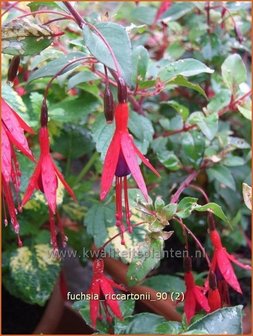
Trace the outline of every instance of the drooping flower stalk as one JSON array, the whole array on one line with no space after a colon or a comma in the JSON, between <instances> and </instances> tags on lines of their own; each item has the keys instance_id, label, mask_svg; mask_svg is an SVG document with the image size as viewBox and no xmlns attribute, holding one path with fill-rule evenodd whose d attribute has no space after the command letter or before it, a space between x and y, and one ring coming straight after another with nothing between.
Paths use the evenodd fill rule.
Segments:
<instances>
[{"instance_id":1,"label":"drooping flower stalk","mask_svg":"<svg viewBox=\"0 0 253 336\"><path fill-rule=\"evenodd\" d=\"M128 198L127 176L131 174L142 192L146 200L148 200L148 193L138 162L138 157L142 160L144 164L158 176L160 175L134 144L133 137L129 134L128 127L128 107L127 103L119 103L115 110L115 132L107 152L104 163L102 175L100 196L101 200L105 199L112 185L114 177L116 177L116 223L122 233L122 239L121 243L124 244L123 230L124 226L123 221L123 198L122 193L124 197L126 221L130 233L131 232L130 213Z\"/></svg>"},{"instance_id":2,"label":"drooping flower stalk","mask_svg":"<svg viewBox=\"0 0 253 336\"><path fill-rule=\"evenodd\" d=\"M123 286L116 283L111 279L107 278L104 274L104 261L101 259L96 259L93 263L93 275L90 288L89 288L88 292L91 296L90 305L90 319L93 327L96 328L96 321L103 318L103 312L105 313L106 319L109 323L112 321L112 314L121 319L123 318L118 301L113 299L114 292L113 287L122 290L126 290Z\"/></svg>"},{"instance_id":3,"label":"drooping flower stalk","mask_svg":"<svg viewBox=\"0 0 253 336\"><path fill-rule=\"evenodd\" d=\"M19 116L6 102L2 97L1 99L1 119L2 123L1 132L1 158L2 170L1 174L2 178L2 190L3 212L5 225L8 225L8 217L9 217L14 231L18 236L18 241L19 245L22 245L19 235L19 224L17 218L17 214L20 209L19 197L20 181L21 173L15 151L16 148L24 155L34 161L33 156L24 133L26 132L30 133L34 133L33 131Z\"/></svg>"}]
</instances>

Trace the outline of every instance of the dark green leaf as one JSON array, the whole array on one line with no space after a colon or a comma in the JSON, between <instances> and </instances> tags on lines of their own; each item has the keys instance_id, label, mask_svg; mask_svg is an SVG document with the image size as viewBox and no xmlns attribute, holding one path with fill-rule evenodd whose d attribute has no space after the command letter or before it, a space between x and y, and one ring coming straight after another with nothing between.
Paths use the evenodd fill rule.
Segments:
<instances>
[{"instance_id":1,"label":"dark green leaf","mask_svg":"<svg viewBox=\"0 0 253 336\"><path fill-rule=\"evenodd\" d=\"M185 59L174 62L169 63L169 65L168 65L158 73L158 77L163 81L170 81L174 78L179 75L188 77L197 75L203 73L211 73L214 71L208 67L204 64L198 60L189 58L190 59ZM184 79L180 78L179 82L180 81L184 83Z\"/></svg>"},{"instance_id":2,"label":"dark green leaf","mask_svg":"<svg viewBox=\"0 0 253 336\"><path fill-rule=\"evenodd\" d=\"M183 158L185 162L191 164L196 168L198 168L202 161L204 153L205 147L205 143L203 135L200 133L195 131L190 133L190 132L186 133L183 135L182 144L182 148L184 156Z\"/></svg>"},{"instance_id":3,"label":"dark green leaf","mask_svg":"<svg viewBox=\"0 0 253 336\"><path fill-rule=\"evenodd\" d=\"M214 334L218 335L225 334L229 335L238 334L242 334L242 310L243 306L239 305L239 306L223 308L216 311L206 316L194 323L189 326L188 330L190 331L196 329L205 331L209 334Z\"/></svg>"},{"instance_id":4,"label":"dark green leaf","mask_svg":"<svg viewBox=\"0 0 253 336\"><path fill-rule=\"evenodd\" d=\"M185 218L189 216L194 209L198 206L197 203L198 198L189 197L184 197L179 203L178 205L178 209L176 215L181 218Z\"/></svg>"},{"instance_id":5,"label":"dark green leaf","mask_svg":"<svg viewBox=\"0 0 253 336\"><path fill-rule=\"evenodd\" d=\"M157 291L162 292L184 292L185 290L185 286L184 281L180 278L175 276L169 275L157 275L146 279L143 283L143 285L150 287Z\"/></svg>"},{"instance_id":6,"label":"dark green leaf","mask_svg":"<svg viewBox=\"0 0 253 336\"><path fill-rule=\"evenodd\" d=\"M131 85L132 75L132 52L130 40L124 27L115 23L108 22L104 23L100 23L96 24L96 27L103 36L112 49L119 65L123 73L123 77L129 85ZM84 38L85 44L91 53L93 55L102 63L111 69L116 70L115 63L111 54L106 45L100 37L90 28L86 25L83 29Z\"/></svg>"},{"instance_id":7,"label":"dark green leaf","mask_svg":"<svg viewBox=\"0 0 253 336\"><path fill-rule=\"evenodd\" d=\"M128 269L127 275L128 283L131 286L139 282L144 279L147 274L157 265L162 257L163 245L163 240L159 239L153 239L150 244L148 244L139 251L138 255L131 263Z\"/></svg>"},{"instance_id":8,"label":"dark green leaf","mask_svg":"<svg viewBox=\"0 0 253 336\"><path fill-rule=\"evenodd\" d=\"M165 103L165 104L170 106L178 112L182 117L184 121L186 120L189 114L189 109L185 106L181 104L180 105L177 101L171 100Z\"/></svg>"},{"instance_id":9,"label":"dark green leaf","mask_svg":"<svg viewBox=\"0 0 253 336\"><path fill-rule=\"evenodd\" d=\"M215 203L208 203L200 207L199 204L194 210L202 212L203 211L208 211L212 213L221 219L225 222L227 223L228 221L228 219L224 213L220 205L219 205Z\"/></svg>"},{"instance_id":10,"label":"dark green leaf","mask_svg":"<svg viewBox=\"0 0 253 336\"><path fill-rule=\"evenodd\" d=\"M193 112L188 119L188 123L193 124L197 124L202 133L210 140L212 140L216 134L218 130L218 114L214 113L206 116L201 112Z\"/></svg>"},{"instance_id":11,"label":"dark green leaf","mask_svg":"<svg viewBox=\"0 0 253 336\"><path fill-rule=\"evenodd\" d=\"M68 64L70 65L64 70L61 73L61 75L71 70L80 65L83 61L83 60L78 61L72 64L71 65L70 62L85 56L85 54L81 52L70 52L68 55L60 57L54 60L49 62L44 66L32 72L29 78L29 82L30 81L40 78L53 76L57 73Z\"/></svg>"},{"instance_id":12,"label":"dark green leaf","mask_svg":"<svg viewBox=\"0 0 253 336\"><path fill-rule=\"evenodd\" d=\"M172 79L167 82L167 85L174 85L186 87L195 91L196 91L202 95L207 99L206 93L205 92L201 87L200 85L193 83L189 81L184 77L185 76L192 76L191 74L187 75L187 72L184 72L184 75L177 75L176 78ZM179 60L178 62L180 62Z\"/></svg>"},{"instance_id":13,"label":"dark green leaf","mask_svg":"<svg viewBox=\"0 0 253 336\"><path fill-rule=\"evenodd\" d=\"M117 320L115 321L114 332L116 334L160 334L164 332L165 327L169 334L176 334L179 332L181 324L178 322L166 321L164 317L155 314L149 313L140 313L142 314L137 314L131 317L129 317L121 321Z\"/></svg>"},{"instance_id":14,"label":"dark green leaf","mask_svg":"<svg viewBox=\"0 0 253 336\"><path fill-rule=\"evenodd\" d=\"M235 185L235 181L229 169L224 166L220 165L216 165L216 166L207 169L207 171L209 178L214 179L216 179L221 185L226 186L234 190L236 189Z\"/></svg>"},{"instance_id":15,"label":"dark green leaf","mask_svg":"<svg viewBox=\"0 0 253 336\"><path fill-rule=\"evenodd\" d=\"M99 77L95 74L89 71L81 71L70 78L68 82L68 89L70 89L75 87L79 84L95 80L99 79Z\"/></svg>"},{"instance_id":16,"label":"dark green leaf","mask_svg":"<svg viewBox=\"0 0 253 336\"><path fill-rule=\"evenodd\" d=\"M138 82L140 80L144 80L147 70L149 59L149 55L147 49L142 46L137 46L133 51L132 55L133 71L133 76L132 78L134 82Z\"/></svg>"},{"instance_id":17,"label":"dark green leaf","mask_svg":"<svg viewBox=\"0 0 253 336\"><path fill-rule=\"evenodd\" d=\"M225 83L230 90L235 93L237 89L241 83L246 82L247 78L246 68L240 55L236 54L233 54L228 56L222 65L221 69L222 71L222 76Z\"/></svg>"}]
</instances>

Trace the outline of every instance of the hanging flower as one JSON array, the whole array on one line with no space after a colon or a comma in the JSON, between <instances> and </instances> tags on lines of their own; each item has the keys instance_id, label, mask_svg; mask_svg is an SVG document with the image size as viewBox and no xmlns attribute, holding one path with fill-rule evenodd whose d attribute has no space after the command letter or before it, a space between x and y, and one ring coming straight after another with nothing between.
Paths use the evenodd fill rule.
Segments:
<instances>
[{"instance_id":1,"label":"hanging flower","mask_svg":"<svg viewBox=\"0 0 253 336\"><path fill-rule=\"evenodd\" d=\"M232 267L231 262L232 262L243 268L247 270L251 270L251 267L249 265L245 265L241 263L233 256L229 254L222 244L219 234L216 230L210 230L210 237L214 250L213 258L211 264L211 270L216 274L218 283L223 280L231 287L236 291L242 295L242 290ZM225 292L222 290L223 294ZM223 297L222 293L220 293Z\"/></svg>"},{"instance_id":2,"label":"hanging flower","mask_svg":"<svg viewBox=\"0 0 253 336\"><path fill-rule=\"evenodd\" d=\"M113 287L121 290L125 290L123 286L117 284L111 279L107 278L104 274L104 261L101 259L96 259L93 263L93 275L90 288L88 292L91 296L90 305L90 319L93 327L96 328L96 323L97 319L102 319L102 312L104 311L107 321L110 322L112 321L112 314L118 318L123 320L123 318L118 301L113 299L114 292Z\"/></svg>"},{"instance_id":3,"label":"hanging flower","mask_svg":"<svg viewBox=\"0 0 253 336\"><path fill-rule=\"evenodd\" d=\"M115 113L115 123L116 129L106 155L102 175L100 197L102 201L107 195L113 183L114 176L116 176L116 224L119 228L122 234L121 239L121 243L124 244L123 232L125 231L123 221L123 210L122 205L123 201L122 196L122 191L124 194L125 210L127 227L131 234L132 230L130 219L130 214L128 198L127 176L131 174L142 192L146 200L148 200L148 193L138 162L138 156L142 161L142 162L158 176L160 176L158 172L155 169L139 150L134 143L133 139L128 130L128 107L127 103L119 103L116 108Z\"/></svg>"},{"instance_id":4,"label":"hanging flower","mask_svg":"<svg viewBox=\"0 0 253 336\"><path fill-rule=\"evenodd\" d=\"M199 311L202 308L207 312L211 311L207 299L203 293L203 289L195 284L194 279L192 272L186 272L184 277L186 286L185 299L184 306L184 310L188 324L191 320L195 313Z\"/></svg>"},{"instance_id":5,"label":"hanging flower","mask_svg":"<svg viewBox=\"0 0 253 336\"><path fill-rule=\"evenodd\" d=\"M215 274L213 271L210 271L209 276L209 282L208 299L208 303L210 308L210 312L212 312L222 307L221 298L219 291L217 287L217 282Z\"/></svg>"},{"instance_id":6,"label":"hanging flower","mask_svg":"<svg viewBox=\"0 0 253 336\"><path fill-rule=\"evenodd\" d=\"M33 131L4 100L5 99L1 98L1 118L2 122L1 133L1 143L2 183L3 212L5 225L8 225L7 211L13 228L16 233L17 232L19 245L23 245L19 237L19 224L17 218L17 213L20 208L20 205L15 206L19 199L20 179L21 174L18 162L14 148L18 149L23 154L34 161L34 159L26 138L24 132L34 133ZM13 196L13 192L15 196L15 202Z\"/></svg>"},{"instance_id":7,"label":"hanging flower","mask_svg":"<svg viewBox=\"0 0 253 336\"><path fill-rule=\"evenodd\" d=\"M40 129L39 133L40 153L40 157L37 164L33 174L30 180L26 191L22 201L22 206L24 206L31 197L33 193L36 189L40 189L44 194L48 204L49 212L50 229L51 233L51 238L52 244L54 249L57 250L56 231L54 215L56 214L57 205L56 204L56 197L58 185L58 177L72 198L76 200L75 196L72 190L66 182L63 176L58 169L55 164L50 154L50 147L48 130L45 126Z\"/></svg>"}]
</instances>

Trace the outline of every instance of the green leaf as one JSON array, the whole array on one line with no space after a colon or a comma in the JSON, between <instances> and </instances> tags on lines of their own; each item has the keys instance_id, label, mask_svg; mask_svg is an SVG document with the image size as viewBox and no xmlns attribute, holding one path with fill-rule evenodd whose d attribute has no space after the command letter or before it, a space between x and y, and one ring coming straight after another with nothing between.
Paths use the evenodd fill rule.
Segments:
<instances>
[{"instance_id":1,"label":"green leaf","mask_svg":"<svg viewBox=\"0 0 253 336\"><path fill-rule=\"evenodd\" d=\"M194 168L198 168L200 165L202 161L204 153L205 147L205 141L203 136L200 132L194 131L193 132L189 132L184 134L182 140L182 147L183 155L182 160L183 160L187 163L192 164Z\"/></svg>"},{"instance_id":2,"label":"green leaf","mask_svg":"<svg viewBox=\"0 0 253 336\"><path fill-rule=\"evenodd\" d=\"M75 87L79 84L92 81L99 79L99 77L95 74L89 71L85 70L78 73L71 77L68 81L68 89L71 89Z\"/></svg>"},{"instance_id":3,"label":"green leaf","mask_svg":"<svg viewBox=\"0 0 253 336\"><path fill-rule=\"evenodd\" d=\"M226 186L232 189L232 190L236 190L235 183L235 181L229 169L224 166L220 165L216 165L216 166L207 169L207 173L209 177L209 178L217 180L221 185Z\"/></svg>"},{"instance_id":4,"label":"green leaf","mask_svg":"<svg viewBox=\"0 0 253 336\"><path fill-rule=\"evenodd\" d=\"M225 89L223 89L215 95L210 101L206 108L207 114L209 114L216 113L229 104L231 98L231 94L229 90Z\"/></svg>"},{"instance_id":5,"label":"green leaf","mask_svg":"<svg viewBox=\"0 0 253 336\"><path fill-rule=\"evenodd\" d=\"M11 291L12 283L17 290L16 295L24 301L31 304L37 304L43 306L49 298L55 285L60 269L59 261L56 260L53 255L53 251L47 244L36 244L32 248L24 247L18 248L17 250L4 256L8 259L9 276L4 279L5 284L8 282L11 286L6 285Z\"/></svg>"},{"instance_id":6,"label":"green leaf","mask_svg":"<svg viewBox=\"0 0 253 336\"><path fill-rule=\"evenodd\" d=\"M115 225L115 207L112 205L95 204L89 209L84 221L84 223L87 229L87 233L93 237L95 245L98 247L102 246L103 244L106 240L108 236L107 228L109 228Z\"/></svg>"},{"instance_id":7,"label":"green leaf","mask_svg":"<svg viewBox=\"0 0 253 336\"><path fill-rule=\"evenodd\" d=\"M218 130L218 114L214 113L206 116L201 112L193 112L189 117L187 121L191 124L197 124L202 133L209 139L207 140L212 140L216 134Z\"/></svg>"},{"instance_id":8,"label":"green leaf","mask_svg":"<svg viewBox=\"0 0 253 336\"><path fill-rule=\"evenodd\" d=\"M234 156L230 155L231 156L227 156L222 162L224 165L232 167L242 166L246 163L244 158L238 156Z\"/></svg>"},{"instance_id":9,"label":"green leaf","mask_svg":"<svg viewBox=\"0 0 253 336\"><path fill-rule=\"evenodd\" d=\"M137 82L145 79L145 77L147 70L149 60L149 56L148 52L145 47L141 46L136 46L138 47L134 48L132 55L133 71L132 78L134 82Z\"/></svg>"},{"instance_id":10,"label":"green leaf","mask_svg":"<svg viewBox=\"0 0 253 336\"><path fill-rule=\"evenodd\" d=\"M247 73L245 65L242 60L241 56L237 54L231 54L233 55L229 55L223 63L221 67L222 75L222 77L227 87L234 93L235 93L240 84L246 81L247 79Z\"/></svg>"},{"instance_id":11,"label":"green leaf","mask_svg":"<svg viewBox=\"0 0 253 336\"><path fill-rule=\"evenodd\" d=\"M162 239L154 239L139 251L138 256L133 260L129 266L127 274L128 284L132 286L144 279L147 274L159 263L162 256L163 247L164 243Z\"/></svg>"},{"instance_id":12,"label":"green leaf","mask_svg":"<svg viewBox=\"0 0 253 336\"><path fill-rule=\"evenodd\" d=\"M165 103L165 104L170 106L174 109L180 114L184 121L186 120L189 114L189 109L185 106L181 104L180 105L177 101L171 100Z\"/></svg>"},{"instance_id":13,"label":"green leaf","mask_svg":"<svg viewBox=\"0 0 253 336\"><path fill-rule=\"evenodd\" d=\"M187 14L193 10L195 6L195 4L191 2L187 2L185 3L177 2L179 3L175 3L162 15L163 21L168 22L175 21L179 19Z\"/></svg>"},{"instance_id":14,"label":"green leaf","mask_svg":"<svg viewBox=\"0 0 253 336\"><path fill-rule=\"evenodd\" d=\"M134 313L135 305L135 301L130 299L128 300L123 300L119 301L120 305L120 309L123 316L124 317L130 316Z\"/></svg>"},{"instance_id":15,"label":"green leaf","mask_svg":"<svg viewBox=\"0 0 253 336\"><path fill-rule=\"evenodd\" d=\"M114 333L117 334L162 334L165 328L169 335L170 334L175 334L179 332L182 323L172 321L168 321L163 317L155 314L149 313L142 313L129 317L128 317L121 321L117 319L114 326Z\"/></svg>"},{"instance_id":16,"label":"green leaf","mask_svg":"<svg viewBox=\"0 0 253 336\"><path fill-rule=\"evenodd\" d=\"M84 128L79 126L66 126L57 137L54 138L54 142L52 146L53 151L60 153L67 159L75 159L82 156L86 153L90 153L94 147L93 143L91 141L90 136Z\"/></svg>"},{"instance_id":17,"label":"green leaf","mask_svg":"<svg viewBox=\"0 0 253 336\"><path fill-rule=\"evenodd\" d=\"M197 203L198 198L189 197L185 197L179 202L176 215L181 218L185 218L189 216L194 209L198 206Z\"/></svg>"},{"instance_id":18,"label":"green leaf","mask_svg":"<svg viewBox=\"0 0 253 336\"><path fill-rule=\"evenodd\" d=\"M167 168L172 171L176 171L180 169L181 168L181 164L178 158L175 154L175 153L171 151L166 150L164 151L159 151L157 155L159 161Z\"/></svg>"},{"instance_id":19,"label":"green leaf","mask_svg":"<svg viewBox=\"0 0 253 336\"><path fill-rule=\"evenodd\" d=\"M185 75L183 76L181 75L177 75L176 78L172 79L167 82L167 85L174 85L186 87L195 91L199 93L205 97L207 100L207 97L205 91L202 89L200 85L193 83L189 81L184 77L185 76L187 76L186 73L183 74ZM189 76L193 76L191 75L187 75ZM179 60L178 62L180 62Z\"/></svg>"},{"instance_id":20,"label":"green leaf","mask_svg":"<svg viewBox=\"0 0 253 336\"><path fill-rule=\"evenodd\" d=\"M218 204L211 202L204 205L201 205L197 204L197 198L189 197L185 197L179 202L176 215L181 218L185 218L190 216L189 215L195 210L200 212L207 211L208 211L212 213L221 219L225 222L228 223L228 219L224 213L222 209Z\"/></svg>"},{"instance_id":21,"label":"green leaf","mask_svg":"<svg viewBox=\"0 0 253 336\"><path fill-rule=\"evenodd\" d=\"M132 52L131 43L126 31L124 27L118 24L110 22L104 23L99 23L95 25L96 29L102 34L104 39L105 39L112 49L120 67L123 76L126 82L131 86L132 76ZM101 38L90 28L86 25L83 29L83 32L85 44L91 53L93 55L102 63L111 69L116 70L115 64L111 54L107 47Z\"/></svg>"},{"instance_id":22,"label":"green leaf","mask_svg":"<svg viewBox=\"0 0 253 336\"><path fill-rule=\"evenodd\" d=\"M225 222L228 223L228 219L224 213L220 205L219 205L215 203L210 202L202 206L198 205L194 210L201 212L206 211L208 211L212 213L221 219Z\"/></svg>"},{"instance_id":23,"label":"green leaf","mask_svg":"<svg viewBox=\"0 0 253 336\"><path fill-rule=\"evenodd\" d=\"M175 276L169 275L158 275L147 278L143 283L144 286L150 287L159 292L184 292L185 290L185 286L184 281L180 278Z\"/></svg>"},{"instance_id":24,"label":"green leaf","mask_svg":"<svg viewBox=\"0 0 253 336\"><path fill-rule=\"evenodd\" d=\"M80 58L85 56L85 54L81 52L72 52L68 54L68 55L60 57L49 62L44 66L32 72L29 78L29 82L30 82L36 79L46 77L52 77L68 64L76 59ZM66 69L61 72L61 75L71 70L80 65L83 61L84 60L79 61L69 65Z\"/></svg>"},{"instance_id":25,"label":"green leaf","mask_svg":"<svg viewBox=\"0 0 253 336\"><path fill-rule=\"evenodd\" d=\"M251 99L247 99L243 104L238 104L237 107L239 111L243 116L249 120L252 120L252 104Z\"/></svg>"},{"instance_id":26,"label":"green leaf","mask_svg":"<svg viewBox=\"0 0 253 336\"><path fill-rule=\"evenodd\" d=\"M2 52L7 54L14 55L20 55L24 56L37 54L51 44L53 32L46 26L34 23L29 20L23 18L21 19L15 19L8 22L3 25L2 30Z\"/></svg>"},{"instance_id":27,"label":"green leaf","mask_svg":"<svg viewBox=\"0 0 253 336\"><path fill-rule=\"evenodd\" d=\"M174 78L179 75L187 77L194 76L203 73L213 73L213 70L208 67L204 64L198 60L189 58L190 59L185 59L174 62L168 63L170 64L166 66L158 73L158 77L159 77L161 81L170 81ZM185 83L184 79L180 78L179 81Z\"/></svg>"},{"instance_id":28,"label":"green leaf","mask_svg":"<svg viewBox=\"0 0 253 336\"><path fill-rule=\"evenodd\" d=\"M92 94L86 91L82 91L82 94L78 96L67 97L60 102L55 104L50 105L49 117L60 121L64 123L70 122L71 123L79 123L83 124L87 119L88 115L96 112L100 104L99 98Z\"/></svg>"},{"instance_id":29,"label":"green leaf","mask_svg":"<svg viewBox=\"0 0 253 336\"><path fill-rule=\"evenodd\" d=\"M190 325L187 330L190 331L196 329L205 331L209 334L214 334L218 335L225 334L229 335L238 334L242 334L242 310L243 306L239 304L239 306L223 308L205 316L196 322Z\"/></svg>"},{"instance_id":30,"label":"green leaf","mask_svg":"<svg viewBox=\"0 0 253 336\"><path fill-rule=\"evenodd\" d=\"M105 121L104 115L100 114L96 119L96 120L92 126L92 138L96 145L96 149L100 154L101 152L101 159L104 160L106 153L113 135L115 128L114 122L113 124L107 124Z\"/></svg>"},{"instance_id":31,"label":"green leaf","mask_svg":"<svg viewBox=\"0 0 253 336\"><path fill-rule=\"evenodd\" d=\"M28 6L32 12L37 10L42 7L49 8L59 8L58 4L56 3L58 2L50 1L51 2L45 1L37 1L39 2L35 1L37 2L30 2L28 5Z\"/></svg>"}]
</instances>

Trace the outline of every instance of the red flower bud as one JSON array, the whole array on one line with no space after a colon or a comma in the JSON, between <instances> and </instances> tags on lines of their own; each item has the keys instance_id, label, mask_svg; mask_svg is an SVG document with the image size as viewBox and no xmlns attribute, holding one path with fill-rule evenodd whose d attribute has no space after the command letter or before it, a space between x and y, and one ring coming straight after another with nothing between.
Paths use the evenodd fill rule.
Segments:
<instances>
[{"instance_id":1,"label":"red flower bud","mask_svg":"<svg viewBox=\"0 0 253 336\"><path fill-rule=\"evenodd\" d=\"M40 118L41 127L46 127L48 122L48 109L47 105L46 100L43 100L41 108L41 120Z\"/></svg>"},{"instance_id":2,"label":"red flower bud","mask_svg":"<svg viewBox=\"0 0 253 336\"><path fill-rule=\"evenodd\" d=\"M106 121L109 124L113 122L114 114L114 105L113 96L111 91L109 85L106 85L104 93L104 113Z\"/></svg>"},{"instance_id":3,"label":"red flower bud","mask_svg":"<svg viewBox=\"0 0 253 336\"><path fill-rule=\"evenodd\" d=\"M127 86L124 79L121 77L120 76L117 80L118 88L118 102L121 103L126 103L127 101Z\"/></svg>"},{"instance_id":4,"label":"red flower bud","mask_svg":"<svg viewBox=\"0 0 253 336\"><path fill-rule=\"evenodd\" d=\"M20 61L20 56L14 56L11 61L9 66L8 73L7 78L8 76L8 81L13 82L17 75L19 67Z\"/></svg>"}]
</instances>

